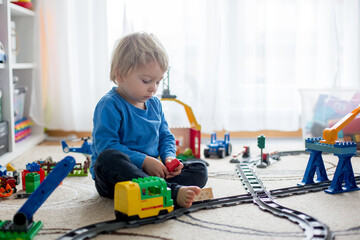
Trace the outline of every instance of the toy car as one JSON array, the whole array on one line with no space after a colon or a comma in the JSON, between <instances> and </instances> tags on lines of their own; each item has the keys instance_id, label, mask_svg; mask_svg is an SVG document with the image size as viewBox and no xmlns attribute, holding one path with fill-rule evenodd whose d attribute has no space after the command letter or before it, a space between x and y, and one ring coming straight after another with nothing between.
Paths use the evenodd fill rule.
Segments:
<instances>
[{"instance_id":1,"label":"toy car","mask_svg":"<svg viewBox=\"0 0 360 240\"><path fill-rule=\"evenodd\" d=\"M4 49L4 47L2 43L0 41L0 63L5 63L7 59Z\"/></svg>"},{"instance_id":2,"label":"toy car","mask_svg":"<svg viewBox=\"0 0 360 240\"><path fill-rule=\"evenodd\" d=\"M226 156L230 155L232 152L232 145L230 142L230 137L229 133L225 133L223 141L217 139L216 133L212 133L211 136L211 140L210 144L206 145L209 147L205 149L204 150L204 155L207 159L208 158L212 155L215 155L219 157L219 158L223 158Z\"/></svg>"}]
</instances>

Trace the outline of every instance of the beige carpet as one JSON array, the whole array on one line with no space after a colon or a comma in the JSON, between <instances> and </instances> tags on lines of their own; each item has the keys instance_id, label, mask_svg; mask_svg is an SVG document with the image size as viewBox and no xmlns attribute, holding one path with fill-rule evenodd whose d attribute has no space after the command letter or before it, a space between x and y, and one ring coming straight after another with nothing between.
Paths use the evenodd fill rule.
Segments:
<instances>
[{"instance_id":1,"label":"beige carpet","mask_svg":"<svg viewBox=\"0 0 360 240\"><path fill-rule=\"evenodd\" d=\"M283 218L276 217L269 213L262 211L252 203L207 210L203 210L158 224L153 224L135 228L119 230L111 235L100 235L93 239L208 239L304 239L303 230L297 225ZM105 199L98 195L90 176L86 177L67 177L33 216L35 221L42 221L44 226L34 240L56 239L71 230L91 224L114 219L114 213L113 200ZM276 198L277 202L284 206L301 211L318 219L327 224L338 239L360 239L360 190L343 194L331 195L321 192L311 193L283 198ZM281 160L264 169L254 168L268 190L286 187L294 186L301 181L308 159L308 155L299 155L282 157ZM231 157L223 159L206 159L210 164L209 169L209 178L207 187L211 187L215 198L247 193L235 172L235 165L228 162ZM52 156L55 161L61 161L67 154L63 153L60 146L37 146L12 162L17 169L24 169L26 163ZM303 140L275 140L267 139L265 151L304 150ZM17 199L9 198L0 200L0 220L10 220L24 202L24 199ZM245 140L233 141L234 154L244 145L249 145L253 156L258 155L260 151L256 146L256 139L254 140ZM337 162L337 158L331 155L323 155L330 180L332 178ZM360 175L360 159L355 157L351 160L356 176ZM82 162L86 159L79 154L71 154L78 162Z\"/></svg>"}]
</instances>

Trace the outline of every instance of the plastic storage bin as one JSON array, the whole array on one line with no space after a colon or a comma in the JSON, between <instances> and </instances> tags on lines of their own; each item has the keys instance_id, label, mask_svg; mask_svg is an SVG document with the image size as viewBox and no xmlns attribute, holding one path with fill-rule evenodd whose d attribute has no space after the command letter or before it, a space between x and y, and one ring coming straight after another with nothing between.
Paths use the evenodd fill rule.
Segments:
<instances>
[{"instance_id":1,"label":"plastic storage bin","mask_svg":"<svg viewBox=\"0 0 360 240\"><path fill-rule=\"evenodd\" d=\"M16 87L14 91L14 115L15 121L18 121L24 118L24 112L25 98L27 90L27 88L25 87Z\"/></svg>"},{"instance_id":2,"label":"plastic storage bin","mask_svg":"<svg viewBox=\"0 0 360 240\"><path fill-rule=\"evenodd\" d=\"M0 89L0 122L4 121L3 120L2 104L2 92Z\"/></svg>"},{"instance_id":3,"label":"plastic storage bin","mask_svg":"<svg viewBox=\"0 0 360 240\"><path fill-rule=\"evenodd\" d=\"M0 156L8 152L8 148L9 144L8 143L8 126L7 122L0 122Z\"/></svg>"},{"instance_id":4,"label":"plastic storage bin","mask_svg":"<svg viewBox=\"0 0 360 240\"><path fill-rule=\"evenodd\" d=\"M360 91L343 89L344 90L330 90L308 89L300 89L302 110L301 121L303 138L314 137L322 137L323 131L325 128L333 126L337 122L347 114L354 110L360 103ZM358 131L360 134L360 124L358 124L360 120L360 115L359 115L341 131L339 132L338 137L343 138L345 133L354 135Z\"/></svg>"}]
</instances>

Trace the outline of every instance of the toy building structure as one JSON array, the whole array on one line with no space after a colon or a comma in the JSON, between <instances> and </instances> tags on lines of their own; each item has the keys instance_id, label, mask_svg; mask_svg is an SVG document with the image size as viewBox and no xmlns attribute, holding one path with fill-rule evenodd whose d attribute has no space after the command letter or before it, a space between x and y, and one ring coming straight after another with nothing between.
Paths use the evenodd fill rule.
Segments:
<instances>
[{"instance_id":1,"label":"toy building structure","mask_svg":"<svg viewBox=\"0 0 360 240\"><path fill-rule=\"evenodd\" d=\"M178 152L180 153L184 153L187 148L191 149L195 157L196 158L200 158L200 150L201 136L201 132L195 128L178 127L176 128L170 128L170 131L174 134L175 138L178 142Z\"/></svg>"},{"instance_id":2,"label":"toy building structure","mask_svg":"<svg viewBox=\"0 0 360 240\"><path fill-rule=\"evenodd\" d=\"M0 239L26 239L30 240L34 238L37 233L39 232L43 225L41 221L36 222L33 220L33 216L35 213L49 196L59 185L62 181L75 166L75 158L68 156L61 161L57 165L53 170L42 183L37 186L35 191L31 194L27 200L17 212L14 216L12 221L10 220L0 221ZM31 164L26 167L30 170L37 170L38 166L39 165ZM36 177L35 171L31 172Z\"/></svg>"},{"instance_id":3,"label":"toy building structure","mask_svg":"<svg viewBox=\"0 0 360 240\"><path fill-rule=\"evenodd\" d=\"M40 178L40 183L42 183L44 181L45 177L45 173L43 169L41 168L39 164L34 162L35 163L28 163L26 166L26 170L23 170L21 174L22 176L22 184L23 190L27 191L26 190L26 175L29 173L35 173L39 174Z\"/></svg>"},{"instance_id":4,"label":"toy building structure","mask_svg":"<svg viewBox=\"0 0 360 240\"><path fill-rule=\"evenodd\" d=\"M323 133L323 138L309 138L305 140L305 148L310 152L310 156L303 179L300 185L310 184L315 183L313 179L316 171L317 181L318 182L328 181L326 171L322 157L322 152L332 153L339 158L338 164L336 168L334 177L329 188L324 192L333 194L351 191L360 190L355 181L354 173L351 162L351 157L356 155L356 142L340 142L336 141L338 138L338 132L342 130L346 126L360 113L360 105L349 113L334 125L330 128L326 128Z\"/></svg>"},{"instance_id":5,"label":"toy building structure","mask_svg":"<svg viewBox=\"0 0 360 240\"><path fill-rule=\"evenodd\" d=\"M360 117L356 117L356 118L341 130L338 134L339 138L343 138L345 142L346 141L351 141L356 142L357 146L357 149L360 150ZM331 127L335 125L337 121L338 120L330 120L329 122L329 126Z\"/></svg>"},{"instance_id":6,"label":"toy building structure","mask_svg":"<svg viewBox=\"0 0 360 240\"><path fill-rule=\"evenodd\" d=\"M87 176L88 174L88 170L90 166L90 160L88 159L86 159L83 164L81 163L76 163L74 167L71 171L68 176ZM46 162L40 163L40 167L45 171L45 176L47 176L58 163L56 162L52 162L48 161Z\"/></svg>"},{"instance_id":7,"label":"toy building structure","mask_svg":"<svg viewBox=\"0 0 360 240\"><path fill-rule=\"evenodd\" d=\"M191 107L188 105L177 99L175 95L170 95L169 80L169 70L168 72L166 81L164 78L163 84L163 88L162 101L172 101L177 103L183 106L187 115L191 127L175 127L177 128L170 127L170 130L175 137L178 143L177 147L179 153L184 153L187 148L191 149L195 157L196 158L200 158L201 152L200 153L201 135L201 125L197 121Z\"/></svg>"}]
</instances>

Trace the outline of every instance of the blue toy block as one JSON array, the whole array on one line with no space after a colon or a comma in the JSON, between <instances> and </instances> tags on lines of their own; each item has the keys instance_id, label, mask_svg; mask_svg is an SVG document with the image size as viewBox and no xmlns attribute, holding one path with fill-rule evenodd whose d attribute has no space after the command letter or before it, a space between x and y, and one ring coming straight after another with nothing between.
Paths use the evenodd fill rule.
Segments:
<instances>
[{"instance_id":1,"label":"blue toy block","mask_svg":"<svg viewBox=\"0 0 360 240\"><path fill-rule=\"evenodd\" d=\"M356 143L354 142L336 142L334 145L322 143L318 142L323 139L321 138L309 138L305 140L305 147L308 149L324 152L326 152L336 154L356 154Z\"/></svg>"},{"instance_id":2,"label":"blue toy block","mask_svg":"<svg viewBox=\"0 0 360 240\"><path fill-rule=\"evenodd\" d=\"M32 163L28 163L26 166L26 170L28 170L30 172L35 172L40 171L40 165L38 163L34 162Z\"/></svg>"},{"instance_id":3,"label":"blue toy block","mask_svg":"<svg viewBox=\"0 0 360 240\"><path fill-rule=\"evenodd\" d=\"M313 178L316 170L317 178L316 182L320 182L327 181L329 180L327 176L326 170L324 164L322 157L322 152L320 151L313 150L309 149L305 149L310 152L310 156L305 172L302 182L297 185L303 185L315 183L314 182Z\"/></svg>"},{"instance_id":4,"label":"blue toy block","mask_svg":"<svg viewBox=\"0 0 360 240\"><path fill-rule=\"evenodd\" d=\"M2 166L1 164L0 166L0 177L3 176L5 176L7 173L7 168Z\"/></svg>"},{"instance_id":5,"label":"blue toy block","mask_svg":"<svg viewBox=\"0 0 360 240\"><path fill-rule=\"evenodd\" d=\"M356 154L345 154L341 155L335 155L339 157L339 161L336 169L334 177L329 188L324 191L327 193L333 194L347 192L351 191L360 190L360 189L356 184L356 183L352 166L351 161L351 157L355 155ZM343 185L342 187L343 183L344 181L344 187Z\"/></svg>"},{"instance_id":6,"label":"blue toy block","mask_svg":"<svg viewBox=\"0 0 360 240\"><path fill-rule=\"evenodd\" d=\"M321 138L309 138L305 140L306 150L310 152L310 156L309 160L302 182L297 185L302 185L314 183L313 179L316 170L317 178L317 182L327 181L328 180L325 167L323 161L322 156L322 152L334 153L335 156L338 156L339 160L338 164L336 168L335 174L330 186L325 192L332 194L346 192L351 191L360 190L360 189L356 184L354 174L351 163L351 157L356 155L356 143L352 142L338 142L333 145L329 144L320 143Z\"/></svg>"}]
</instances>

